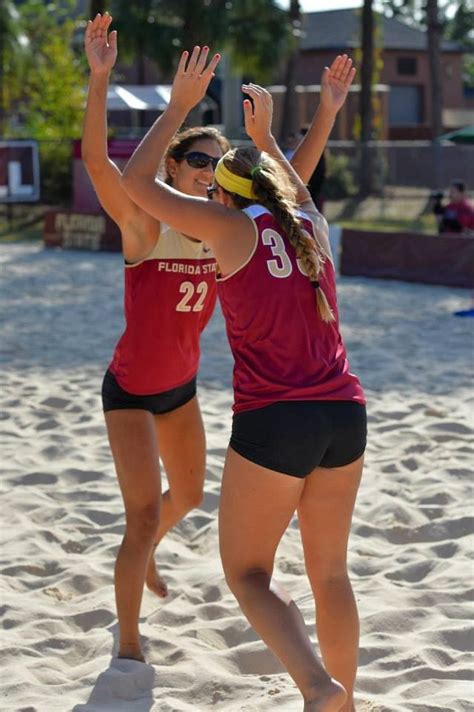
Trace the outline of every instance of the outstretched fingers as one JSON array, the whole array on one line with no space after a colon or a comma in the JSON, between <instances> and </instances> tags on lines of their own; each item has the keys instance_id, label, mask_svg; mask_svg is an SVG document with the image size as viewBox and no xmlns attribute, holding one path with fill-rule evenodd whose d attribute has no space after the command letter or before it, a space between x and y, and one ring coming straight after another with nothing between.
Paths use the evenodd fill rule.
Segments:
<instances>
[{"instance_id":1,"label":"outstretched fingers","mask_svg":"<svg viewBox=\"0 0 474 712\"><path fill-rule=\"evenodd\" d=\"M186 74L195 74L196 70L197 63L200 55L201 50L199 46L195 46L191 54L186 70Z\"/></svg>"},{"instance_id":2,"label":"outstretched fingers","mask_svg":"<svg viewBox=\"0 0 474 712\"><path fill-rule=\"evenodd\" d=\"M90 43L95 40L100 39L107 40L107 32L113 19L112 16L106 13L102 16L99 12L94 19L87 22L85 34L85 42Z\"/></svg>"},{"instance_id":3,"label":"outstretched fingers","mask_svg":"<svg viewBox=\"0 0 474 712\"><path fill-rule=\"evenodd\" d=\"M92 37L92 24L93 24L91 20L89 20L86 25L86 28L84 38L86 44L90 44Z\"/></svg>"},{"instance_id":4,"label":"outstretched fingers","mask_svg":"<svg viewBox=\"0 0 474 712\"><path fill-rule=\"evenodd\" d=\"M267 90L260 86L252 83L242 85L242 89L243 93L248 95L251 99L245 99L243 103L245 126L247 133L257 146L261 145L269 135L272 118L273 108L273 104L271 95Z\"/></svg>"},{"instance_id":5,"label":"outstretched fingers","mask_svg":"<svg viewBox=\"0 0 474 712\"><path fill-rule=\"evenodd\" d=\"M346 57L345 61L341 69L340 77L340 81L342 81L346 85L351 74L351 73L355 74L355 69L352 65L352 59L347 57Z\"/></svg>"},{"instance_id":6,"label":"outstretched fingers","mask_svg":"<svg viewBox=\"0 0 474 712\"><path fill-rule=\"evenodd\" d=\"M171 95L171 99L174 106L179 106L184 110L188 111L200 101L204 96L210 81L214 75L214 71L220 58L218 54L214 55L209 62L209 47L205 47L195 46L191 53L184 51L181 55L173 84Z\"/></svg>"},{"instance_id":7,"label":"outstretched fingers","mask_svg":"<svg viewBox=\"0 0 474 712\"><path fill-rule=\"evenodd\" d=\"M109 34L108 41L109 46L115 50L117 49L117 31L115 30Z\"/></svg>"},{"instance_id":8,"label":"outstretched fingers","mask_svg":"<svg viewBox=\"0 0 474 712\"><path fill-rule=\"evenodd\" d=\"M182 54L179 61L176 74L178 75L182 75L184 74L186 70L186 66L189 54L189 52L185 50Z\"/></svg>"},{"instance_id":9,"label":"outstretched fingers","mask_svg":"<svg viewBox=\"0 0 474 712\"><path fill-rule=\"evenodd\" d=\"M242 85L242 91L252 97L254 101L258 100L263 103L268 103L269 99L271 99L271 96L267 90L260 86L252 83Z\"/></svg>"},{"instance_id":10,"label":"outstretched fingers","mask_svg":"<svg viewBox=\"0 0 474 712\"><path fill-rule=\"evenodd\" d=\"M213 76L218 63L219 63L221 57L220 54L215 54L210 61L208 66L204 73L205 77L209 76L209 80Z\"/></svg>"},{"instance_id":11,"label":"outstretched fingers","mask_svg":"<svg viewBox=\"0 0 474 712\"><path fill-rule=\"evenodd\" d=\"M202 49L200 53L196 64L195 73L199 76L201 76L204 70L207 60L209 52L209 47L205 46Z\"/></svg>"},{"instance_id":12,"label":"outstretched fingers","mask_svg":"<svg viewBox=\"0 0 474 712\"><path fill-rule=\"evenodd\" d=\"M349 87L353 80L357 70L353 66L353 60L345 54L343 55L338 55L333 61L330 67L325 69L324 73L327 78L334 82L340 83L346 89Z\"/></svg>"},{"instance_id":13,"label":"outstretched fingers","mask_svg":"<svg viewBox=\"0 0 474 712\"><path fill-rule=\"evenodd\" d=\"M210 79L213 75L220 58L220 54L215 54L210 61L206 68L209 54L209 46L204 46L201 50L200 46L194 46L191 56L187 50L183 52L180 59L177 70L177 74L182 75L202 77Z\"/></svg>"}]
</instances>

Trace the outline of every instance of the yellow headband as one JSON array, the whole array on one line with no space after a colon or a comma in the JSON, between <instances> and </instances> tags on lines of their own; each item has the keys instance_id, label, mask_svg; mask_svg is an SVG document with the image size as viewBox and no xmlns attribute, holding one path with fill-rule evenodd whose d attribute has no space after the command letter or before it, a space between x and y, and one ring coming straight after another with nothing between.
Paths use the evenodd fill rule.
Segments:
<instances>
[{"instance_id":1,"label":"yellow headband","mask_svg":"<svg viewBox=\"0 0 474 712\"><path fill-rule=\"evenodd\" d=\"M218 163L215 170L215 178L220 186L229 192L248 199L255 199L256 197L252 188L252 180L234 174L224 165L223 158L221 158Z\"/></svg>"}]
</instances>

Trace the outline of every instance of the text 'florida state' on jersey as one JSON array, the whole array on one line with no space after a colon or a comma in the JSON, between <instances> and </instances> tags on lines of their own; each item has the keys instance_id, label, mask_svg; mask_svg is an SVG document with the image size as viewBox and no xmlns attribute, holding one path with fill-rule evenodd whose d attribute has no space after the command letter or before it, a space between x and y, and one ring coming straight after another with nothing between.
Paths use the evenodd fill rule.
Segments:
<instances>
[{"instance_id":1,"label":"text 'florida state' on jersey","mask_svg":"<svg viewBox=\"0 0 474 712\"><path fill-rule=\"evenodd\" d=\"M192 240L166 226L162 226L161 232L154 249L144 261L125 267L125 313L126 327L116 347L110 369L123 389L137 395L150 395L176 388L191 380L197 374L200 354L200 335L212 315L216 300L216 286L215 282L216 262L209 248L203 243Z\"/></svg>"}]
</instances>

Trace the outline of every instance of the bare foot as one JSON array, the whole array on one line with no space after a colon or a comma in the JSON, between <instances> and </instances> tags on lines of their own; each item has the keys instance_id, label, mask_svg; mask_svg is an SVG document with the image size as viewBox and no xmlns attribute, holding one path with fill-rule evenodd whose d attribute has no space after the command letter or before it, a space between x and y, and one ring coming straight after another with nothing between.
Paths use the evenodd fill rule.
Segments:
<instances>
[{"instance_id":1,"label":"bare foot","mask_svg":"<svg viewBox=\"0 0 474 712\"><path fill-rule=\"evenodd\" d=\"M165 598L168 594L168 588L166 583L163 578L159 575L154 557L153 553L150 557L148 564L145 581L147 588L161 598Z\"/></svg>"},{"instance_id":2,"label":"bare foot","mask_svg":"<svg viewBox=\"0 0 474 712\"><path fill-rule=\"evenodd\" d=\"M306 697L303 712L338 712L343 706L347 698L346 692L343 686L335 680L331 678L325 686L321 685Z\"/></svg>"}]
</instances>

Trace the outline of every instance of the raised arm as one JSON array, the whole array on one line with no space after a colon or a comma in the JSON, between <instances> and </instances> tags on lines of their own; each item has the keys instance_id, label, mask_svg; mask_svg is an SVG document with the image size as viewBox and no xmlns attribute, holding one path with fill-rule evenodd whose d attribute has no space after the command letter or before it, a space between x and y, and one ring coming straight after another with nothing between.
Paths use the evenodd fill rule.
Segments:
<instances>
[{"instance_id":1,"label":"raised arm","mask_svg":"<svg viewBox=\"0 0 474 712\"><path fill-rule=\"evenodd\" d=\"M281 163L289 175L297 191L296 200L300 204L312 199L305 184L281 151L276 140L271 131L273 108L273 101L270 93L261 86L251 83L242 86L243 92L251 97L252 101L245 99L243 103L245 126L246 132L260 151L264 151Z\"/></svg>"},{"instance_id":2,"label":"raised arm","mask_svg":"<svg viewBox=\"0 0 474 712\"><path fill-rule=\"evenodd\" d=\"M295 151L291 159L292 165L304 183L308 183L321 157L333 127L338 112L345 102L351 84L354 78L356 71L352 64L352 60L346 55L338 55L332 63L330 67L326 67L322 75L320 101L311 125L302 141Z\"/></svg>"},{"instance_id":3,"label":"raised arm","mask_svg":"<svg viewBox=\"0 0 474 712\"><path fill-rule=\"evenodd\" d=\"M128 196L120 184L121 172L114 162L109 159L107 149L107 94L110 74L117 57L117 32L108 32L112 20L112 16L98 14L94 20L88 22L85 35L85 50L90 69L90 76L82 139L82 157L102 207L119 226L122 233L124 255L126 260L132 262L140 260L150 252L159 235L159 223L136 205Z\"/></svg>"},{"instance_id":4,"label":"raised arm","mask_svg":"<svg viewBox=\"0 0 474 712\"><path fill-rule=\"evenodd\" d=\"M231 222L239 223L243 220L248 221L239 211L232 211L217 203L201 198L185 195L156 178L157 170L169 141L184 121L188 113L204 96L220 57L216 55L207 63L209 48L195 47L190 57L188 52L183 52L174 80L168 107L157 120L135 151L124 170L122 184L131 199L152 215L175 228L187 236L194 237L213 245L225 234Z\"/></svg>"},{"instance_id":5,"label":"raised arm","mask_svg":"<svg viewBox=\"0 0 474 712\"><path fill-rule=\"evenodd\" d=\"M327 223L321 214L316 210L310 194L305 184L290 162L284 156L271 132L273 101L269 91L257 85L249 84L242 87L244 92L252 98L252 104L247 98L243 102L246 131L259 150L267 152L274 158L279 161L288 174L296 189L296 202L301 205L312 220L315 228L318 242L328 255L331 255Z\"/></svg>"}]
</instances>

